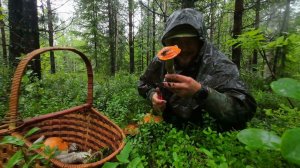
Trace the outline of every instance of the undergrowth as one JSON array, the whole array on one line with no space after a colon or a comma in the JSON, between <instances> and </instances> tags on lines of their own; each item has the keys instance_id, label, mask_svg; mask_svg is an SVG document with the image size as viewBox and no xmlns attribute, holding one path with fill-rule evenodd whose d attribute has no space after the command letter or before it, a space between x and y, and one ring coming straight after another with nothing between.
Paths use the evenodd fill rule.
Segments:
<instances>
[{"instance_id":1,"label":"undergrowth","mask_svg":"<svg viewBox=\"0 0 300 168\"><path fill-rule=\"evenodd\" d=\"M229 167L254 167L297 167L283 160L280 154L271 152L267 150L247 150L244 145L239 142L236 137L237 131L219 133L214 130L214 125L209 125L205 128L201 128L190 125L182 129L178 129L169 124L163 122L158 124L144 124L140 126L138 135L134 136L129 136L128 139L133 145L134 151L142 157L143 167L218 167L222 168ZM86 99L86 74L56 73L58 74L48 75L41 81L31 82L25 77L22 82L20 102L20 111L23 118L31 117L56 111L84 103ZM129 123L140 121L143 115L151 110L149 103L138 95L137 88L138 76L125 73L119 73L114 77L107 77L106 80L96 78L94 81L94 107L106 115L120 126L124 127ZM288 128L300 127L300 111L296 108L291 108L284 98L277 96L265 87L251 87L253 94L257 101L259 107L255 116L248 124L249 127L266 129L280 135ZM1 75L1 81L0 110L1 119L8 108L8 100L9 92L6 90L9 86L9 79L4 79Z\"/></svg>"}]
</instances>

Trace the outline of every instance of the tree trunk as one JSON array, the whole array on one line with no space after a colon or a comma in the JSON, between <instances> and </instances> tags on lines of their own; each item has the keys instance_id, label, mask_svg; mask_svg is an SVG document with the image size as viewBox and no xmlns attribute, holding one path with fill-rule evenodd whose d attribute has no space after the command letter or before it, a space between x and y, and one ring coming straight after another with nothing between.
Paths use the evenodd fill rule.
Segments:
<instances>
[{"instance_id":1,"label":"tree trunk","mask_svg":"<svg viewBox=\"0 0 300 168\"><path fill-rule=\"evenodd\" d=\"M9 40L9 62L10 66L16 67L18 63L19 62L17 58L18 58L21 56L22 50L21 42L22 38L22 24L21 24L23 8L23 2L19 0L9 0L8 3L9 19L8 17L9 25L9 33L10 31Z\"/></svg>"},{"instance_id":2,"label":"tree trunk","mask_svg":"<svg viewBox=\"0 0 300 168\"><path fill-rule=\"evenodd\" d=\"M115 41L114 22L114 9L113 11L114 6L113 1L109 0L108 1L108 9L109 27L109 36L110 42L109 40L110 47L109 45L110 51L110 70L111 76L113 76L115 75L116 67L116 56Z\"/></svg>"},{"instance_id":3,"label":"tree trunk","mask_svg":"<svg viewBox=\"0 0 300 168\"><path fill-rule=\"evenodd\" d=\"M12 66L16 67L19 61L17 58L21 56L21 53L26 54L34 50L39 48L39 40L38 23L37 8L37 4L36 0L22 0L24 1L16 0L11 0L8 2L9 16L10 37L9 56L9 61ZM37 57L30 62L30 67L33 71L33 75L41 79L41 72L40 59L41 58Z\"/></svg>"},{"instance_id":4,"label":"tree trunk","mask_svg":"<svg viewBox=\"0 0 300 168\"><path fill-rule=\"evenodd\" d=\"M93 55L95 62L95 71L98 71L99 70L98 53L98 35L97 28L98 22L98 18L96 6L97 5L95 1L94 0L92 5L93 5L92 21L93 29L92 27L93 41L93 46L94 50Z\"/></svg>"},{"instance_id":5,"label":"tree trunk","mask_svg":"<svg viewBox=\"0 0 300 168\"><path fill-rule=\"evenodd\" d=\"M273 68L273 72L276 76L277 70L277 65L279 61L279 60L281 56L281 63L280 67L282 72L285 67L286 51L285 47L277 47L276 49L274 61ZM282 21L282 24L280 29L279 36L283 36L284 34L284 40L285 40L287 36L289 19L290 11L290 0L286 0L286 7Z\"/></svg>"},{"instance_id":6,"label":"tree trunk","mask_svg":"<svg viewBox=\"0 0 300 168\"><path fill-rule=\"evenodd\" d=\"M152 10L153 10L152 17L152 56L153 58L156 54L156 46L155 48L156 42L156 24L155 19L156 21L155 9L155 5L153 2L152 7L153 5Z\"/></svg>"},{"instance_id":7,"label":"tree trunk","mask_svg":"<svg viewBox=\"0 0 300 168\"><path fill-rule=\"evenodd\" d=\"M187 8L194 8L195 6L195 2L198 0L182 0L182 9Z\"/></svg>"},{"instance_id":8,"label":"tree trunk","mask_svg":"<svg viewBox=\"0 0 300 168\"><path fill-rule=\"evenodd\" d=\"M217 27L218 31L217 35L218 33L217 38L217 48L220 49L221 49L221 39L223 38L222 36L224 33L221 34L221 31L224 30L224 28L222 29L221 25L222 25L224 19L227 19L223 17L227 15L226 14L225 11L222 10L221 9L219 14L217 24L218 22ZM222 4L222 6L225 6L226 4L226 0L224 0Z\"/></svg>"},{"instance_id":9,"label":"tree trunk","mask_svg":"<svg viewBox=\"0 0 300 168\"><path fill-rule=\"evenodd\" d=\"M5 26L3 19L2 20L1 18L0 23L1 39L2 43L3 59L3 61L4 65L8 65L7 52L6 43L6 39L4 26ZM2 4L1 0L0 1L0 8L2 8ZM1 16L3 15L2 10L0 10L0 14Z\"/></svg>"},{"instance_id":10,"label":"tree trunk","mask_svg":"<svg viewBox=\"0 0 300 168\"><path fill-rule=\"evenodd\" d=\"M214 5L211 5L210 8L210 41L213 42L214 28L214 8L213 10L214 6L213 8ZM215 3L213 1L213 0L211 0L211 4Z\"/></svg>"},{"instance_id":11,"label":"tree trunk","mask_svg":"<svg viewBox=\"0 0 300 168\"><path fill-rule=\"evenodd\" d=\"M286 7L283 20L283 25L281 33L283 35L286 37L287 36L288 28L290 27L288 27L290 15L290 6L291 0L287 0L286 3ZM281 65L280 67L283 72L284 72L286 59L287 49L286 45L285 47L284 45L282 49L283 50L281 60Z\"/></svg>"},{"instance_id":12,"label":"tree trunk","mask_svg":"<svg viewBox=\"0 0 300 168\"><path fill-rule=\"evenodd\" d=\"M38 17L37 8L37 1L35 0L24 0L23 7L23 20L22 24L23 30L23 38L22 43L24 44L23 53L26 54L36 49L40 48L39 39ZM36 57L36 59L32 60L30 64L33 71L33 75L41 79L41 70L40 57Z\"/></svg>"},{"instance_id":13,"label":"tree trunk","mask_svg":"<svg viewBox=\"0 0 300 168\"><path fill-rule=\"evenodd\" d=\"M133 14L133 0L128 0L129 14L129 47L130 63L130 72L131 74L134 73L135 68L134 59L134 50L133 33L133 18L132 20Z\"/></svg>"},{"instance_id":14,"label":"tree trunk","mask_svg":"<svg viewBox=\"0 0 300 168\"><path fill-rule=\"evenodd\" d=\"M222 17L222 13L221 16L218 20L217 27L218 27L217 40L217 48L220 49L221 43L221 26L222 22L221 24Z\"/></svg>"},{"instance_id":15,"label":"tree trunk","mask_svg":"<svg viewBox=\"0 0 300 168\"><path fill-rule=\"evenodd\" d=\"M290 6L291 0L286 0L286 6L283 19L282 21L282 25L280 33L281 35L288 32L288 26L289 20L290 16L289 18L290 12Z\"/></svg>"},{"instance_id":16,"label":"tree trunk","mask_svg":"<svg viewBox=\"0 0 300 168\"><path fill-rule=\"evenodd\" d=\"M115 5L113 9L115 11L113 12L114 14L113 18L114 22L114 36L115 52L115 60L119 59L119 61L114 61L116 62L115 67L116 67L115 69L116 71L120 69L122 67L123 63L123 56L122 58L123 54L121 54L123 53L119 54L119 44L118 46L119 40L119 34L118 27L119 23L118 18L117 6ZM114 2L117 3L119 2Z\"/></svg>"},{"instance_id":17,"label":"tree trunk","mask_svg":"<svg viewBox=\"0 0 300 168\"><path fill-rule=\"evenodd\" d=\"M147 45L146 52L146 64L149 65L150 53L149 49L150 43L150 25L149 21L150 23L149 17L150 19L150 13L148 9L147 12L147 35L146 37L147 43L146 47ZM150 0L148 0L148 7L150 3Z\"/></svg>"},{"instance_id":18,"label":"tree trunk","mask_svg":"<svg viewBox=\"0 0 300 168\"><path fill-rule=\"evenodd\" d=\"M260 18L260 0L256 0L255 9L255 29L258 29L259 28ZM251 61L252 65L252 71L255 72L257 71L257 66L256 68L258 61L257 63L258 56L258 52L256 48L253 52L252 63Z\"/></svg>"},{"instance_id":19,"label":"tree trunk","mask_svg":"<svg viewBox=\"0 0 300 168\"><path fill-rule=\"evenodd\" d=\"M51 48L54 44L54 38L53 21L53 16L52 11L51 4L50 0L47 0L47 4L48 20L48 29L49 41L49 45ZM51 74L54 74L56 72L55 65L55 61L54 52L52 51L50 51L50 59L51 71L50 69Z\"/></svg>"},{"instance_id":20,"label":"tree trunk","mask_svg":"<svg viewBox=\"0 0 300 168\"><path fill-rule=\"evenodd\" d=\"M242 25L243 7L243 0L235 0L235 6L234 17L233 34L233 38L235 38L235 39L241 34L242 30ZM240 63L242 55L242 51L240 45L239 47L235 47L239 44L237 44L232 47L232 60L237 66L239 70L240 68Z\"/></svg>"},{"instance_id":21,"label":"tree trunk","mask_svg":"<svg viewBox=\"0 0 300 168\"><path fill-rule=\"evenodd\" d=\"M141 36L140 51L141 54L140 59L141 59L140 62L141 60L140 64L140 68L141 66L140 70L141 72L144 68L144 38L143 33L144 35L144 29L142 25L140 35ZM144 16L143 14L143 10L141 8L141 16L142 20Z\"/></svg>"},{"instance_id":22,"label":"tree trunk","mask_svg":"<svg viewBox=\"0 0 300 168\"><path fill-rule=\"evenodd\" d=\"M273 74L275 74L271 71L272 69L271 65L268 63L272 63L274 58L274 52L272 49L271 51L267 51L265 56L264 65L263 78L267 80L270 79L274 78L273 77Z\"/></svg>"},{"instance_id":23,"label":"tree trunk","mask_svg":"<svg viewBox=\"0 0 300 168\"><path fill-rule=\"evenodd\" d=\"M163 19L164 24L166 27L167 16L168 4L167 0L164 0L163 3L163 11L164 9L163 14L164 12Z\"/></svg>"}]
</instances>

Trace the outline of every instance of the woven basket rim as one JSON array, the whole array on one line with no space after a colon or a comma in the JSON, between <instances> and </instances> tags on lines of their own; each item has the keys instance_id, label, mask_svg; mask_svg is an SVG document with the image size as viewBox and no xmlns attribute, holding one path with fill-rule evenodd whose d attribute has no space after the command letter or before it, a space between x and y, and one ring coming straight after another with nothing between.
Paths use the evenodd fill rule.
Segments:
<instances>
[{"instance_id":1,"label":"woven basket rim","mask_svg":"<svg viewBox=\"0 0 300 168\"><path fill-rule=\"evenodd\" d=\"M91 64L87 57L81 52L74 48L66 47L44 47L46 48L41 48L33 51L27 54L25 58L21 60L15 72L13 79L10 99L9 104L9 108L8 117L11 122L15 122L18 115L17 109L18 103L21 80L26 68L27 64L35 57L39 55L48 51L59 50L71 51L75 53L81 57L84 61L86 65L87 70L88 82L88 89L87 102L84 104L59 111L50 113L27 119L24 119L22 125L17 125L17 123L9 124L7 129L0 129L0 136L10 134L19 137L23 137L25 144L29 147L33 144L26 138L24 138L20 131L25 128L29 125L35 122L41 121L49 118L71 113L76 111L80 109L87 108L91 109L91 111L97 113L116 128L121 139L118 144L119 147L109 155L102 159L96 162L83 164L67 164L59 161L55 159L49 159L53 164L59 167L81 168L86 167L92 167L99 166L115 157L122 149L125 144L124 140L126 137L122 129L116 124L107 117L99 112L92 106L93 98L93 73ZM36 150L34 151L44 156L46 155L40 150Z\"/></svg>"},{"instance_id":2,"label":"woven basket rim","mask_svg":"<svg viewBox=\"0 0 300 168\"><path fill-rule=\"evenodd\" d=\"M10 123L8 129L10 130L15 129L13 128L18 127L16 122L19 115L18 110L19 97L21 82L24 72L25 73L27 66L31 60L38 57L42 54L49 51L70 51L81 57L86 66L88 80L87 85L87 97L86 102L92 105L93 101L93 72L91 63L85 55L85 54L74 48L68 47L47 47L43 48L37 49L27 54L19 63L15 71L12 82L11 88L11 92L9 102L9 110L7 114L8 116L7 118L12 122Z\"/></svg>"},{"instance_id":3,"label":"woven basket rim","mask_svg":"<svg viewBox=\"0 0 300 168\"><path fill-rule=\"evenodd\" d=\"M25 121L24 125L26 126L32 123L41 121L50 117L55 117L61 115L68 114L81 108L89 108L98 115L101 115L104 119L115 127L121 134L121 136L120 134L122 140L120 141L118 149L113 152L109 155L102 159L96 162L89 163L83 164L67 164L60 161L56 159L50 159L53 164L60 167L70 168L74 168L79 167L77 168L92 167L99 166L110 160L116 156L123 148L125 146L125 142L124 140L126 136L121 128L109 119L109 118L102 114L96 109L92 107L88 104L84 104L71 108L72 111L64 110L49 114L44 114L48 116L47 117L41 116L34 117ZM33 144L25 138L25 144L29 147ZM35 152L40 154L45 157L45 154L40 150L35 150ZM13 134L22 137L23 135L18 132L14 132Z\"/></svg>"}]
</instances>

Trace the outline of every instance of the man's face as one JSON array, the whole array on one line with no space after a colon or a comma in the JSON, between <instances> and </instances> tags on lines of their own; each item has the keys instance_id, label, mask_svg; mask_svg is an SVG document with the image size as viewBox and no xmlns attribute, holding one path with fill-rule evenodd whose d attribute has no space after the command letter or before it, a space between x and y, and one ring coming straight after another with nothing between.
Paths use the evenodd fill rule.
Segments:
<instances>
[{"instance_id":1,"label":"man's face","mask_svg":"<svg viewBox=\"0 0 300 168\"><path fill-rule=\"evenodd\" d=\"M201 46L199 45L201 44L199 38L197 37L178 37L180 38L176 38L166 39L165 42L166 46L177 45L181 50L180 54L175 58L175 60L176 64L183 68L185 68L189 66L189 65L192 61L198 54Z\"/></svg>"}]
</instances>

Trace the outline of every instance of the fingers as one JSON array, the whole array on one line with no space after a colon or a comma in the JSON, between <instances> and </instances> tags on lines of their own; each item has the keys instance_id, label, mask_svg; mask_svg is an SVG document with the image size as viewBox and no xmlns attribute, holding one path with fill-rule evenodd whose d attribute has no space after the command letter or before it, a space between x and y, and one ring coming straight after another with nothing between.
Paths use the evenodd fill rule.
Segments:
<instances>
[{"instance_id":1,"label":"fingers","mask_svg":"<svg viewBox=\"0 0 300 168\"><path fill-rule=\"evenodd\" d=\"M159 88L156 88L157 98L161 100L163 99L162 94Z\"/></svg>"},{"instance_id":2,"label":"fingers","mask_svg":"<svg viewBox=\"0 0 300 168\"><path fill-rule=\"evenodd\" d=\"M166 88L177 95L181 97L190 97L201 88L202 85L194 79L190 77L177 74L166 74L165 77L167 82L163 82L164 87Z\"/></svg>"},{"instance_id":3,"label":"fingers","mask_svg":"<svg viewBox=\"0 0 300 168\"><path fill-rule=\"evenodd\" d=\"M179 82L189 82L190 78L191 77L183 76L185 75L175 74L166 74L165 77L166 81Z\"/></svg>"},{"instance_id":4,"label":"fingers","mask_svg":"<svg viewBox=\"0 0 300 168\"><path fill-rule=\"evenodd\" d=\"M154 93L152 97L152 104L165 104L166 102L166 100L162 99L161 94L155 93Z\"/></svg>"},{"instance_id":5,"label":"fingers","mask_svg":"<svg viewBox=\"0 0 300 168\"><path fill-rule=\"evenodd\" d=\"M161 99L161 98L158 94L157 92L153 94L152 99L152 105L154 110L160 112L164 111L164 110L166 107L166 100Z\"/></svg>"},{"instance_id":6,"label":"fingers","mask_svg":"<svg viewBox=\"0 0 300 168\"><path fill-rule=\"evenodd\" d=\"M165 88L172 90L181 90L186 88L188 86L184 83L180 83L170 82L163 82Z\"/></svg>"}]
</instances>

